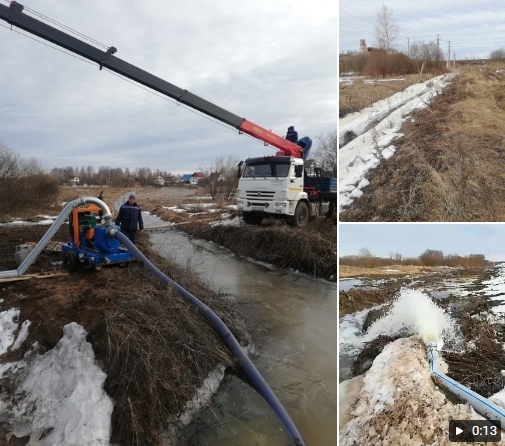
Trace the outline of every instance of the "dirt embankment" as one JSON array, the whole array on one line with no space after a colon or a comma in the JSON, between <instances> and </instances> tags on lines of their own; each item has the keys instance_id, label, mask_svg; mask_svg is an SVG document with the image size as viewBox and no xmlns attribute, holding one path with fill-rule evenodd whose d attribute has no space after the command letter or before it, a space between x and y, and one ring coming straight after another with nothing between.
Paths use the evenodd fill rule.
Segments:
<instances>
[{"instance_id":1,"label":"dirt embankment","mask_svg":"<svg viewBox=\"0 0 505 446\"><path fill-rule=\"evenodd\" d=\"M505 63L491 63L483 67L463 66L454 81L425 108L413 114L402 127L401 132L405 135L394 142L397 149L395 155L388 160L382 160L378 167L366 175L371 184L363 189L364 194L348 208L340 213L340 221L503 221L505 217L505 128Z\"/></svg>"},{"instance_id":2,"label":"dirt embankment","mask_svg":"<svg viewBox=\"0 0 505 446\"><path fill-rule=\"evenodd\" d=\"M87 340L91 343L97 359L108 376L104 387L114 401L112 441L127 445L136 437L139 444L155 444L157 436L167 428L167 421L186 409L185 405L193 396L209 373L220 364L235 368L234 359L223 342L202 316L185 302L175 291L154 280L152 274L136 262L124 267L110 267L96 272L80 271L69 276L2 283L2 309L20 308L19 323L31 321L29 336L18 351L8 352L3 356L2 361L18 361L36 341L40 347L40 354L54 347L62 335L63 326L71 322L78 322L88 333ZM246 344L250 341L245 329L245 322L229 301L210 290L190 271L176 266L156 255L149 247L147 234L141 233L138 246L164 273L183 286L204 302L221 317L239 340ZM16 269L14 247L22 242L37 241L47 231L47 226L29 226L20 228L0 227L0 270ZM61 253L43 253L29 272L47 272L59 269L57 262L61 260ZM68 241L68 226L64 225L52 240ZM15 391L16 385L15 376L3 380L2 387ZM9 433L1 429L0 443L8 444L5 435Z\"/></svg>"},{"instance_id":3,"label":"dirt embankment","mask_svg":"<svg viewBox=\"0 0 505 446\"><path fill-rule=\"evenodd\" d=\"M84 327L97 358L108 377L105 384L106 390L115 402L112 424L113 430L111 441L129 445L135 437L138 444L155 444L157 436L168 428L167 421L185 410L185 406L210 372L219 364L235 368L235 361L215 330L173 290L153 280L152 274L136 262L124 267L109 267L96 272L82 271L62 277L2 283L2 308L20 307L19 323L31 320L29 336L20 349L3 355L3 361L17 361L37 341L41 353L53 348L61 337L63 327L70 322L76 322ZM258 227L211 227L205 222L182 225L192 236L206 238L222 244L240 255L270 262L281 268L291 268L322 277L337 277L336 224L322 219L303 231L269 224ZM150 248L148 233L143 231L138 237L138 245L142 252L168 276L199 298L221 317L242 344L250 343L245 321L226 298L209 289L189 270L179 267L160 257ZM40 240L48 226L0 226L0 271L17 269L14 254L16 245ZM183 200L178 193L165 200L170 191L147 189L136 190L137 199L144 210L155 210L159 214L164 210L163 206ZM43 252L27 273L61 271L61 252ZM81 196L97 196L100 190L64 190L68 196L61 201L69 201ZM106 191L103 196L111 211L116 200L129 190ZM167 211L162 217L179 223L191 221L190 213L183 214ZM64 224L51 240L65 242L69 241L69 228ZM15 376L2 383L14 392L16 387ZM0 442L6 441L5 432L0 437ZM230 212L224 204L222 212Z\"/></svg>"}]
</instances>

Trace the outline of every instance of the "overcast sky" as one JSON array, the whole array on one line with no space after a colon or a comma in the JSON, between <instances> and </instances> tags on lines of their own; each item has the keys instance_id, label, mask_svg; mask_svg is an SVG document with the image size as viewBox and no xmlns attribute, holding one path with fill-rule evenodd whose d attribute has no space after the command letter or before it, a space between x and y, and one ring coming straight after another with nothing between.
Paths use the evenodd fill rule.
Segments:
<instances>
[{"instance_id":1,"label":"overcast sky","mask_svg":"<svg viewBox=\"0 0 505 446\"><path fill-rule=\"evenodd\" d=\"M505 8L502 0L453 0L435 1L431 0L421 1L389 0L339 0L339 51L343 52L359 50L360 39L365 39L367 46L374 46L376 40L374 30L377 15L384 4L393 11L393 17L400 28L398 46L406 52L408 37L411 42L420 40L425 42L434 41L439 36L440 47L446 52L450 40L452 58L453 48L457 59L488 57L491 51L505 46L504 36L505 32Z\"/></svg>"},{"instance_id":2,"label":"overcast sky","mask_svg":"<svg viewBox=\"0 0 505 446\"><path fill-rule=\"evenodd\" d=\"M482 254L489 260L505 260L505 224L423 224L419 223L389 224L376 223L372 224L351 224L341 223L339 227L339 256L356 255L361 248L367 248L375 255L382 257L388 257L390 253L399 253L406 257L417 257L427 249L439 250L446 254L457 254L461 255Z\"/></svg>"},{"instance_id":3,"label":"overcast sky","mask_svg":"<svg viewBox=\"0 0 505 446\"><path fill-rule=\"evenodd\" d=\"M66 1L20 0L20 4L117 50L116 56L282 136L289 125L294 125L300 136L310 136L314 141L313 151L317 148L316 139L337 130L337 39L338 11L324 0L299 1L285 0L221 0L217 2L203 0L139 1L108 0ZM68 166L146 167L177 173L191 173L214 163L217 157L235 156L238 160L251 156L274 155L276 150L249 136L239 135L236 129L204 117L122 79L113 73L34 40L33 36L22 31L12 31L6 22L0 20L0 86L0 141L10 149L24 157L36 157L47 168ZM0 0L0 4L8 6L9 0Z\"/></svg>"}]
</instances>

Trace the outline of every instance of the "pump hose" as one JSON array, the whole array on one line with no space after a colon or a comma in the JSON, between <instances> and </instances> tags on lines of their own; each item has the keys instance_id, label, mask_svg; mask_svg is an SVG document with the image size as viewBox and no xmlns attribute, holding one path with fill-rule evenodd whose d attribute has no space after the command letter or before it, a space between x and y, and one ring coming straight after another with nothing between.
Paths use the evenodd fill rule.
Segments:
<instances>
[{"instance_id":1,"label":"pump hose","mask_svg":"<svg viewBox=\"0 0 505 446\"><path fill-rule=\"evenodd\" d=\"M217 331L237 359L256 389L268 403L276 414L287 431L292 444L296 446L305 446L305 442L291 419L282 405L252 362L242 348L237 340L224 323L213 311L193 295L171 279L154 266L125 235L118 230L114 235L132 254L136 258L159 279L165 284L173 286L185 301L196 307L199 311L211 324Z\"/></svg>"}]
</instances>

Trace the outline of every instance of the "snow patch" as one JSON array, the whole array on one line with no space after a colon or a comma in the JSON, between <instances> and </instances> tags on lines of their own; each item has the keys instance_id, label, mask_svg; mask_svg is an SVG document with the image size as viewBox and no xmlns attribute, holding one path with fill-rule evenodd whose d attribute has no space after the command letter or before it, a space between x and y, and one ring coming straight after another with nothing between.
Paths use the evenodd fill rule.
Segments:
<instances>
[{"instance_id":1,"label":"snow patch","mask_svg":"<svg viewBox=\"0 0 505 446\"><path fill-rule=\"evenodd\" d=\"M106 376L96 364L92 346L86 340L86 333L82 326L71 322L63 328L63 336L54 348L41 356L34 353L24 360L14 363L4 364L0 371L5 375L12 373L16 386L16 393L12 399L8 399L3 394L0 403L0 416L7 421L12 435L19 438L29 436L29 444L35 446L66 445L87 445L108 446L111 430L110 420L113 407L113 403L103 390L103 386Z\"/></svg>"}]
</instances>

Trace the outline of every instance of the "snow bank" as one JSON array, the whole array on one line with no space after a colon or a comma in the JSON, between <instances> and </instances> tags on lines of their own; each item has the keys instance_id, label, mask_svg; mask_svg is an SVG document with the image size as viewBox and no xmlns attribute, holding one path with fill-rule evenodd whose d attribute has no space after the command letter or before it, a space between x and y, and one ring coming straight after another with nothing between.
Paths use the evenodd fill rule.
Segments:
<instances>
[{"instance_id":1,"label":"snow bank","mask_svg":"<svg viewBox=\"0 0 505 446\"><path fill-rule=\"evenodd\" d=\"M468 404L451 404L431 379L424 345L417 336L400 339L386 346L381 354L377 356L372 366L364 376L361 388L340 397L339 412L347 421L339 430L339 446L367 445L449 445L448 434L449 419L475 419L475 413ZM342 383L340 389L346 392L351 387L350 383ZM356 379L352 384L356 387ZM503 441L497 444L505 444Z\"/></svg>"},{"instance_id":2,"label":"snow bank","mask_svg":"<svg viewBox=\"0 0 505 446\"><path fill-rule=\"evenodd\" d=\"M71 323L63 327L63 336L54 348L41 356L34 353L26 359L17 363L3 364L3 378L10 378L15 382L16 394L9 399L5 394L0 401L0 418L8 420L4 426L8 425L12 435L19 438L30 436L30 445L37 446L70 445L77 446L93 445L100 446L109 444L113 403L103 390L103 386L106 376L96 364L92 346L86 340L86 332L79 324Z\"/></svg>"},{"instance_id":3,"label":"snow bank","mask_svg":"<svg viewBox=\"0 0 505 446\"><path fill-rule=\"evenodd\" d=\"M442 75L423 83L415 84L400 92L386 99L377 102L371 106L359 112L351 114L339 120L339 141L342 146L347 132L353 132L357 137L342 147L339 151L339 187L340 209L349 205L362 194L361 189L367 185L369 181L363 181L367 172L371 169L377 167L381 160L390 158L396 150L395 146L390 144L393 139L401 135L399 131L403 123L408 116L417 109L421 109L446 86L452 75Z\"/></svg>"}]
</instances>

